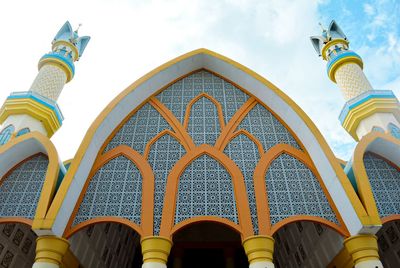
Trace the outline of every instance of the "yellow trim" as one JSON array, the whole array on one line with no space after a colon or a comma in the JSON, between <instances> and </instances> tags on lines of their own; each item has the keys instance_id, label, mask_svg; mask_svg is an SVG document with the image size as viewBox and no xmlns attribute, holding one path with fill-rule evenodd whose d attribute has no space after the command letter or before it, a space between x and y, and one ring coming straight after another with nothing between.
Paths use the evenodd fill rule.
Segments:
<instances>
[{"instance_id":1,"label":"yellow trim","mask_svg":"<svg viewBox=\"0 0 400 268\"><path fill-rule=\"evenodd\" d=\"M321 51L322 56L323 60L327 60L326 55L326 53L329 47L330 47L337 44L345 44L347 47L348 49L349 43L347 40L341 39L334 39L325 44Z\"/></svg>"},{"instance_id":2,"label":"yellow trim","mask_svg":"<svg viewBox=\"0 0 400 268\"><path fill-rule=\"evenodd\" d=\"M141 241L142 252L143 258L143 263L152 262L157 262L165 264L167 263L168 258L172 245L172 241L167 238L158 236L150 236L148 237L144 237Z\"/></svg>"},{"instance_id":3,"label":"yellow trim","mask_svg":"<svg viewBox=\"0 0 400 268\"><path fill-rule=\"evenodd\" d=\"M63 40L59 40L55 42L54 42L52 46L52 50L54 51L58 46L63 45L67 46L68 47L72 50L73 50L75 56L74 57L74 61L78 60L79 56L79 52L77 48L71 43Z\"/></svg>"},{"instance_id":4,"label":"yellow trim","mask_svg":"<svg viewBox=\"0 0 400 268\"><path fill-rule=\"evenodd\" d=\"M244 249L249 261L249 265L258 262L273 262L274 243L274 239L270 236L256 235L258 236L252 236L245 239L242 244L243 244Z\"/></svg>"},{"instance_id":5,"label":"yellow trim","mask_svg":"<svg viewBox=\"0 0 400 268\"><path fill-rule=\"evenodd\" d=\"M38 66L39 71L43 66L49 64L57 67L64 71L66 75L66 83L67 83L72 80L73 76L73 72L68 65L64 62L58 59L52 57L48 58L43 58L39 61Z\"/></svg>"},{"instance_id":6,"label":"yellow trim","mask_svg":"<svg viewBox=\"0 0 400 268\"><path fill-rule=\"evenodd\" d=\"M30 139L34 139L43 146L47 154L49 161L45 178L39 199L34 219L32 225L32 229L39 229L37 221L44 218L46 214L52 200L57 182L59 170L59 161L58 154L55 147L49 139L45 136L38 132L34 131L15 138L4 145L0 147L0 154L6 154L8 150L22 142L26 141ZM25 159L21 159L22 162Z\"/></svg>"},{"instance_id":7,"label":"yellow trim","mask_svg":"<svg viewBox=\"0 0 400 268\"><path fill-rule=\"evenodd\" d=\"M341 250L333 259L327 266L327 268L338 268L336 267L345 268L352 268L354 267L352 258L345 247L344 246Z\"/></svg>"},{"instance_id":8,"label":"yellow trim","mask_svg":"<svg viewBox=\"0 0 400 268\"><path fill-rule=\"evenodd\" d=\"M36 251L35 262L53 263L61 267L63 257L66 253L69 247L69 243L68 240L54 236L42 236L37 238L36 243Z\"/></svg>"},{"instance_id":9,"label":"yellow trim","mask_svg":"<svg viewBox=\"0 0 400 268\"><path fill-rule=\"evenodd\" d=\"M27 98L21 99L7 99L6 101L0 110L0 123L2 123L11 115L28 115L36 119L41 122L46 130L49 138L61 127L61 125L56 114L53 110L38 102L34 100Z\"/></svg>"},{"instance_id":10,"label":"yellow trim","mask_svg":"<svg viewBox=\"0 0 400 268\"><path fill-rule=\"evenodd\" d=\"M331 66L330 67L328 71L328 75L331 80L336 83L335 74L338 69L346 64L357 64L362 70L363 68L363 62L359 57L351 56L346 56L348 57L344 57L338 60Z\"/></svg>"},{"instance_id":11,"label":"yellow trim","mask_svg":"<svg viewBox=\"0 0 400 268\"><path fill-rule=\"evenodd\" d=\"M367 234L352 236L344 240L344 244L347 250L351 256L353 261L354 265L356 265L362 262L372 260L379 260L377 238L375 235Z\"/></svg>"},{"instance_id":12,"label":"yellow trim","mask_svg":"<svg viewBox=\"0 0 400 268\"><path fill-rule=\"evenodd\" d=\"M387 141L400 148L400 140L397 139L387 134L382 133L378 132L371 132L363 137L357 145L354 151L353 162L352 166L357 185L358 190L360 198L365 208L372 219L374 219L373 223L376 225L382 225L382 224L376 204L373 194L371 186L369 182L368 176L366 172L363 159L369 145L373 142L378 139L382 139Z\"/></svg>"},{"instance_id":13,"label":"yellow trim","mask_svg":"<svg viewBox=\"0 0 400 268\"><path fill-rule=\"evenodd\" d=\"M400 106L398 102L395 98L386 99L378 98L374 98L365 102L350 110L347 114L342 124L342 125L353 138L357 141L360 139L357 136L356 131L358 127L360 122L366 118L376 113L392 113L396 119L400 121Z\"/></svg>"},{"instance_id":14,"label":"yellow trim","mask_svg":"<svg viewBox=\"0 0 400 268\"><path fill-rule=\"evenodd\" d=\"M347 194L356 212L362 223L369 223L367 214L363 206L346 176L329 146L315 125L302 109L291 99L274 85L263 77L246 67L226 57L206 49L202 48L188 53L174 59L158 67L136 81L111 101L95 120L89 128L83 140L59 189L50 208L47 217L47 227L50 228L54 222L68 191L70 185L89 145L91 142L97 130L107 116L121 100L140 85L158 73L179 62L199 54L209 55L223 61L244 72L251 77L268 87L293 109L304 122L315 137L321 148L324 152Z\"/></svg>"}]
</instances>

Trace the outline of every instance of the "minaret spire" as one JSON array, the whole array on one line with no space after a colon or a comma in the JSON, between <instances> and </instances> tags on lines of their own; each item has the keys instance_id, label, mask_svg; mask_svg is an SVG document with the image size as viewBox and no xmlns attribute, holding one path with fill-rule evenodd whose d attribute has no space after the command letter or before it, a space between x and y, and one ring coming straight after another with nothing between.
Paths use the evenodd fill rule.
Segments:
<instances>
[{"instance_id":1,"label":"minaret spire","mask_svg":"<svg viewBox=\"0 0 400 268\"><path fill-rule=\"evenodd\" d=\"M322 33L320 36L312 36L311 41L318 55L327 61L327 73L329 78L339 86L346 101L339 118L343 126L355 140L359 140L363 136L374 130L391 133L393 129L400 129L400 108L399 103L392 91L386 90L374 90L363 71L363 62L360 56L349 49L349 42L346 36L337 23L333 20L329 25L328 29L324 29L321 23Z\"/></svg>"},{"instance_id":2,"label":"minaret spire","mask_svg":"<svg viewBox=\"0 0 400 268\"><path fill-rule=\"evenodd\" d=\"M3 130L0 133L0 145L6 143L13 135L17 136L32 131L38 131L50 138L61 125L63 120L62 114L56 102L65 84L73 79L75 72L74 62L78 60L82 55L90 39L90 36L85 36L79 37L77 30L74 32L68 20L61 28L53 39L51 51L43 56L39 61L38 66L39 72L33 82L29 90L25 92L14 92L9 96L0 110L0 122L3 126Z\"/></svg>"}]
</instances>

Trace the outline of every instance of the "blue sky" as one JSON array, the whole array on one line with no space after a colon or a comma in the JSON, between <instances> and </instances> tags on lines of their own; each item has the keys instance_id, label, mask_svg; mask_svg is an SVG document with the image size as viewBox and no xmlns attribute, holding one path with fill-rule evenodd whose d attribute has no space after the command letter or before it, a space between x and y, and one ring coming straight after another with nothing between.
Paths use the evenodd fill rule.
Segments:
<instances>
[{"instance_id":1,"label":"blue sky","mask_svg":"<svg viewBox=\"0 0 400 268\"><path fill-rule=\"evenodd\" d=\"M346 160L350 158L355 142L342 128L337 118L344 103L339 89L326 76L326 64L316 55L308 36L320 34L319 21L327 26L332 19L336 20L349 38L351 48L363 57L366 75L375 89L390 89L400 96L400 52L399 27L400 7L396 1L375 1L245 0L176 0L120 1L104 0L71 1L47 0L35 1L22 0L18 1L1 1L0 6L0 25L2 33L0 71L0 101L4 100L11 91L27 91L37 73L37 63L41 56L50 50L50 41L67 19L75 26L84 23L79 33L93 37L82 58L76 65L76 74L73 80L65 86L58 102L65 117L63 126L52 138L63 160L73 157L87 129L101 111L116 95L141 76L167 61L189 51L202 47L208 48L233 59L252 69L272 82L288 95L310 116L322 133L337 156Z\"/></svg>"}]
</instances>

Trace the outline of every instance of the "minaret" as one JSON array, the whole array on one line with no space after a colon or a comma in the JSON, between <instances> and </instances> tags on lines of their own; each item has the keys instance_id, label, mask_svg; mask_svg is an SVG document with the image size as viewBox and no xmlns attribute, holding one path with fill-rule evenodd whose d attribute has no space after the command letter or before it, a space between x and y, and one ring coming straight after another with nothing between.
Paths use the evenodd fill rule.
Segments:
<instances>
[{"instance_id":1,"label":"minaret","mask_svg":"<svg viewBox=\"0 0 400 268\"><path fill-rule=\"evenodd\" d=\"M29 90L24 92L14 92L8 97L0 110L0 123L4 127L0 133L0 146L6 143L10 138L24 134L31 131L38 131L50 138L60 127L63 120L63 116L56 102L65 84L73 79L75 71L74 61L78 61L91 38L87 36L79 37L77 28L74 32L68 20L59 31L52 42L52 50L43 56L39 61L38 67L39 71Z\"/></svg>"},{"instance_id":2,"label":"minaret","mask_svg":"<svg viewBox=\"0 0 400 268\"><path fill-rule=\"evenodd\" d=\"M330 79L338 85L341 90L346 102L339 117L342 125L353 138L357 141L372 131L377 131L393 133L395 129L400 130L400 108L399 103L392 91L386 90L374 90L363 72L363 62L360 56L349 49L349 42L347 38L335 21L332 21L328 29L322 29L322 36L312 36L311 41L318 55L327 61L327 73Z\"/></svg>"}]
</instances>

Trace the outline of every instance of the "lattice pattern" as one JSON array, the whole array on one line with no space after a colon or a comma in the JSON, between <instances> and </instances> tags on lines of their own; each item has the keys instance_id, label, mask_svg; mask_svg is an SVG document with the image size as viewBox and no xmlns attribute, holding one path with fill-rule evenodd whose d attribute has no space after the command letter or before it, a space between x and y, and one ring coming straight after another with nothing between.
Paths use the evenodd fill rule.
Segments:
<instances>
[{"instance_id":1,"label":"lattice pattern","mask_svg":"<svg viewBox=\"0 0 400 268\"><path fill-rule=\"evenodd\" d=\"M184 118L187 105L191 100L202 93L206 93L214 98L221 104L225 121L225 123L228 122L235 112L246 102L249 97L242 91L230 83L206 71L200 71L190 75L175 83L160 93L157 97L175 116L182 124Z\"/></svg>"},{"instance_id":2,"label":"lattice pattern","mask_svg":"<svg viewBox=\"0 0 400 268\"><path fill-rule=\"evenodd\" d=\"M164 118L160 115L158 111L154 109L151 105L147 103L140 109L122 126L109 143L106 147L105 151L108 151L120 145L126 145L131 147L137 151L143 154L145 146L152 138L165 129L171 129L171 128Z\"/></svg>"},{"instance_id":3,"label":"lattice pattern","mask_svg":"<svg viewBox=\"0 0 400 268\"><path fill-rule=\"evenodd\" d=\"M196 145L207 144L214 145L216 140L220 133L220 127L218 114L217 109L213 102L206 98L202 97L193 104L190 114L188 126L187 132L188 131Z\"/></svg>"},{"instance_id":4,"label":"lattice pattern","mask_svg":"<svg viewBox=\"0 0 400 268\"><path fill-rule=\"evenodd\" d=\"M395 125L392 123L391 122L388 126L390 134L394 137L398 139L400 139L400 128Z\"/></svg>"},{"instance_id":5,"label":"lattice pattern","mask_svg":"<svg viewBox=\"0 0 400 268\"><path fill-rule=\"evenodd\" d=\"M250 209L254 230L256 235L258 232L258 225L256 203L254 189L253 176L254 170L259 160L260 156L258 149L255 143L245 135L241 134L235 138L225 147L224 152L227 155L233 160L240 169L244 177Z\"/></svg>"},{"instance_id":6,"label":"lattice pattern","mask_svg":"<svg viewBox=\"0 0 400 268\"><path fill-rule=\"evenodd\" d=\"M67 77L65 71L58 67L50 64L46 64L40 68L40 70L32 85L30 90L38 93L42 96L46 97L55 101L57 100L66 82Z\"/></svg>"},{"instance_id":7,"label":"lattice pattern","mask_svg":"<svg viewBox=\"0 0 400 268\"><path fill-rule=\"evenodd\" d=\"M295 158L287 154L280 154L271 164L267 171L265 179L266 179L267 193L270 211L270 217L272 225L286 218L297 215L305 215L318 216L338 224L338 221L316 177L305 165Z\"/></svg>"},{"instance_id":8,"label":"lattice pattern","mask_svg":"<svg viewBox=\"0 0 400 268\"><path fill-rule=\"evenodd\" d=\"M36 211L37 204L39 200L46 174L48 165L48 158L41 154L39 154L24 162L18 165L13 171L3 178L0 187L0 217L21 217L31 219L33 219Z\"/></svg>"},{"instance_id":9,"label":"lattice pattern","mask_svg":"<svg viewBox=\"0 0 400 268\"><path fill-rule=\"evenodd\" d=\"M168 175L172 168L175 164L186 152L182 145L173 137L167 134L157 140L152 146L148 157L148 161L151 166L152 167L155 179L154 200L154 234L158 236L161 222L162 211L164 204L164 197L166 184Z\"/></svg>"},{"instance_id":10,"label":"lattice pattern","mask_svg":"<svg viewBox=\"0 0 400 268\"><path fill-rule=\"evenodd\" d=\"M260 104L257 104L246 116L241 123L237 129L245 129L257 138L262 144L265 151L277 144L288 144L300 150L300 147L294 138L289 132L275 116Z\"/></svg>"},{"instance_id":11,"label":"lattice pattern","mask_svg":"<svg viewBox=\"0 0 400 268\"><path fill-rule=\"evenodd\" d=\"M219 162L207 155L202 155L191 163L182 174L179 180L178 189L178 195L176 205L175 220L175 224L196 216L218 216L229 220L235 223L238 223L237 211L235 202L233 185L231 177L225 169Z\"/></svg>"},{"instance_id":12,"label":"lattice pattern","mask_svg":"<svg viewBox=\"0 0 400 268\"><path fill-rule=\"evenodd\" d=\"M394 167L386 161L370 153L366 153L363 160L368 177L374 196L380 216L384 217L396 214L400 214L400 171Z\"/></svg>"},{"instance_id":13,"label":"lattice pattern","mask_svg":"<svg viewBox=\"0 0 400 268\"><path fill-rule=\"evenodd\" d=\"M142 185L142 176L138 169L130 160L123 156L118 156L107 163L98 170L93 177L90 182L82 202L76 215L73 224L75 225L93 218L107 216L115 216L125 218L139 225L141 221Z\"/></svg>"},{"instance_id":14,"label":"lattice pattern","mask_svg":"<svg viewBox=\"0 0 400 268\"><path fill-rule=\"evenodd\" d=\"M15 129L13 125L9 125L1 131L0 136L0 145L3 145L8 142L8 141L11 137Z\"/></svg>"}]
</instances>

